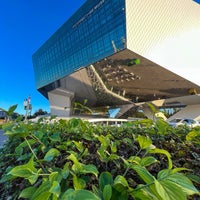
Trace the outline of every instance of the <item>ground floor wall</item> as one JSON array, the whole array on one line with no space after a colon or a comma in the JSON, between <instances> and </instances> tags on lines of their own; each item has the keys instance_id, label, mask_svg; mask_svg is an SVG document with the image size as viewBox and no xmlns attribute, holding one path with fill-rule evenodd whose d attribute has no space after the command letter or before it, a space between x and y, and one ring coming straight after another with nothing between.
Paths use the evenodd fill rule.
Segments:
<instances>
[{"instance_id":1,"label":"ground floor wall","mask_svg":"<svg viewBox=\"0 0 200 200\"><path fill-rule=\"evenodd\" d=\"M72 105L74 94L73 92L64 90L65 89L58 88L48 93L48 99L49 99L51 115L53 115L61 117L69 117L71 115L72 111Z\"/></svg>"}]
</instances>

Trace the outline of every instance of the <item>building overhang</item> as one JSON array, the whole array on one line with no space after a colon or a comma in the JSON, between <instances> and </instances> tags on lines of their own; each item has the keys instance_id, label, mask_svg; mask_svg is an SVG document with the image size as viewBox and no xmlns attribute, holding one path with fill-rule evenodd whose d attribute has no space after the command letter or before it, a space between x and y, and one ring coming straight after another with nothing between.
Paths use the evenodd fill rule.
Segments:
<instances>
[{"instance_id":1,"label":"building overhang","mask_svg":"<svg viewBox=\"0 0 200 200\"><path fill-rule=\"evenodd\" d=\"M96 70L107 87L120 94L134 103L165 99L180 97L190 95L191 90L193 90L197 93L200 93L200 87L197 85L178 75L155 63L131 51L126 49L116 53L111 56L93 64ZM138 63L134 64L137 59Z\"/></svg>"}]
</instances>

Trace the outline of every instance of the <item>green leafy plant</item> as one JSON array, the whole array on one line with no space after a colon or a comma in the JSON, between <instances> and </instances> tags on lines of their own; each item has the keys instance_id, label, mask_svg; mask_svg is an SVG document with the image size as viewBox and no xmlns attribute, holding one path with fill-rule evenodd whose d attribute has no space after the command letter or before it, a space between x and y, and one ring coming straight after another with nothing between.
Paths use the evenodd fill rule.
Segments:
<instances>
[{"instance_id":1,"label":"green leafy plant","mask_svg":"<svg viewBox=\"0 0 200 200\"><path fill-rule=\"evenodd\" d=\"M198 153L199 147L197 142L193 143L193 138L198 138L198 133L190 132L184 133L185 137L177 135L175 131L181 131L174 129L169 129L165 123L157 121L155 122L149 120L138 122L130 122L120 127L111 127L95 126L86 121L74 118L68 121L62 120L55 121L53 118L48 120L42 119L35 123L29 121L7 124L3 126L5 134L9 137L4 149L1 149L0 158L0 171L1 175L0 184L1 199L28 199L32 200L83 199L105 200L152 199L166 199L173 200L177 197L182 200L199 195L198 187L200 186ZM191 156L193 162L187 163L187 159L182 163L182 154ZM192 163L193 167L189 167Z\"/></svg>"},{"instance_id":2,"label":"green leafy plant","mask_svg":"<svg viewBox=\"0 0 200 200\"><path fill-rule=\"evenodd\" d=\"M139 65L140 63L140 59L136 58L138 59L134 59L130 60L127 62L127 66Z\"/></svg>"},{"instance_id":3,"label":"green leafy plant","mask_svg":"<svg viewBox=\"0 0 200 200\"><path fill-rule=\"evenodd\" d=\"M78 102L74 102L73 105L73 112L78 114L93 113L93 112L87 105L88 100L86 99L84 99L83 103ZM67 108L66 106L65 109Z\"/></svg>"},{"instance_id":4,"label":"green leafy plant","mask_svg":"<svg viewBox=\"0 0 200 200\"><path fill-rule=\"evenodd\" d=\"M0 110L4 111L6 113L6 117L5 121L7 122L11 120L12 118L12 116L18 105L16 104L11 106L10 106L8 110L6 110L2 108L0 108Z\"/></svg>"},{"instance_id":5,"label":"green leafy plant","mask_svg":"<svg viewBox=\"0 0 200 200\"><path fill-rule=\"evenodd\" d=\"M189 132L186 136L186 141L188 142L192 142L196 144L200 147L200 130L197 130L193 129L193 130Z\"/></svg>"}]
</instances>

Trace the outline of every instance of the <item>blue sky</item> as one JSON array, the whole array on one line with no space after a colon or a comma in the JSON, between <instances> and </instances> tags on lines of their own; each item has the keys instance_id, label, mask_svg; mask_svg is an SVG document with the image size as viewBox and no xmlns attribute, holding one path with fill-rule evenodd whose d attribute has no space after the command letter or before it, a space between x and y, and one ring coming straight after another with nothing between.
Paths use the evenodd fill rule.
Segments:
<instances>
[{"instance_id":1,"label":"blue sky","mask_svg":"<svg viewBox=\"0 0 200 200\"><path fill-rule=\"evenodd\" d=\"M32 113L41 108L49 112L49 103L36 89L32 61L32 54L56 31L79 7L86 1L84 0L31 0L3 0L0 5L0 41L1 39L0 49L0 108L8 109L11 105L18 104L17 111L18 113L25 114L23 107L23 101L30 95L33 108Z\"/></svg>"},{"instance_id":2,"label":"blue sky","mask_svg":"<svg viewBox=\"0 0 200 200\"><path fill-rule=\"evenodd\" d=\"M193 0L196 2L200 4L200 0Z\"/></svg>"}]
</instances>

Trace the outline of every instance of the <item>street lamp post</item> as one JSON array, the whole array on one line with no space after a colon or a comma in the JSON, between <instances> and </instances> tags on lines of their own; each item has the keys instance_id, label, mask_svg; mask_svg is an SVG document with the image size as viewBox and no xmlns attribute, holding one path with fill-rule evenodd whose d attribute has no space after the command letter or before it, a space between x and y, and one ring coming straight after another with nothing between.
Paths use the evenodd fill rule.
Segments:
<instances>
[{"instance_id":1,"label":"street lamp post","mask_svg":"<svg viewBox=\"0 0 200 200\"><path fill-rule=\"evenodd\" d=\"M28 98L24 99L24 108L26 112L25 117L25 122L27 119L28 115L31 115L32 106L31 103L31 97L29 96Z\"/></svg>"}]
</instances>

